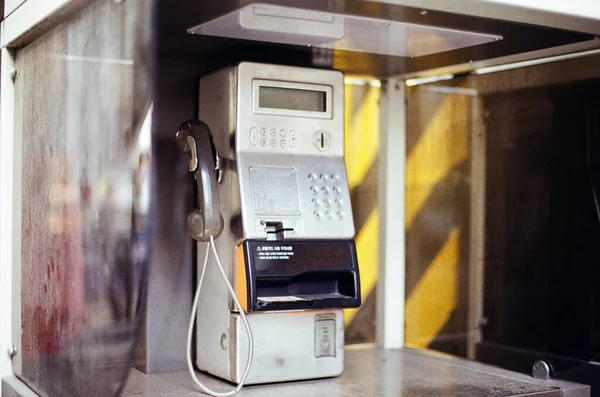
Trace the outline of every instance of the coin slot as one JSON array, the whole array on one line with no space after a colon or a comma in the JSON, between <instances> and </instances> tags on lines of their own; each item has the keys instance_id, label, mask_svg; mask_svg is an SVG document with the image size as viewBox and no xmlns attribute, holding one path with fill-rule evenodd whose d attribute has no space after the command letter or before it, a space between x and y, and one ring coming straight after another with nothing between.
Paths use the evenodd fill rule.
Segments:
<instances>
[{"instance_id":1,"label":"coin slot","mask_svg":"<svg viewBox=\"0 0 600 397\"><path fill-rule=\"evenodd\" d=\"M331 142L331 138L329 134L327 132L323 131L317 131L313 137L313 143L316 148L321 151L325 151L329 149Z\"/></svg>"},{"instance_id":2,"label":"coin slot","mask_svg":"<svg viewBox=\"0 0 600 397\"><path fill-rule=\"evenodd\" d=\"M283 222L279 222L267 221L265 224L266 237L267 241L281 241L285 239L285 232L293 232L295 229L287 227L289 228L284 227Z\"/></svg>"}]
</instances>

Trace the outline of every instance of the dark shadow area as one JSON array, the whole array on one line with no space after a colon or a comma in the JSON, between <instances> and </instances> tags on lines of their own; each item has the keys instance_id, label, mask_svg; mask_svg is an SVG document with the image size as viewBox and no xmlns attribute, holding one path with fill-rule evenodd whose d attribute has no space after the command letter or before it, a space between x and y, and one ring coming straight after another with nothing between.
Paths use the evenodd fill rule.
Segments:
<instances>
[{"instance_id":1,"label":"dark shadow area","mask_svg":"<svg viewBox=\"0 0 600 397\"><path fill-rule=\"evenodd\" d=\"M585 364L590 360L600 361L597 356L600 351L600 215L597 191L600 181L600 82L594 80L581 83L510 92L488 96L483 100L489 116L486 121L488 137L487 147L486 242L484 315L488 322L483 333L484 344L479 346L478 357L485 362L528 373L536 359L544 358L552 365L557 377L594 385L591 395L600 396L598 364Z\"/></svg>"}]
</instances>

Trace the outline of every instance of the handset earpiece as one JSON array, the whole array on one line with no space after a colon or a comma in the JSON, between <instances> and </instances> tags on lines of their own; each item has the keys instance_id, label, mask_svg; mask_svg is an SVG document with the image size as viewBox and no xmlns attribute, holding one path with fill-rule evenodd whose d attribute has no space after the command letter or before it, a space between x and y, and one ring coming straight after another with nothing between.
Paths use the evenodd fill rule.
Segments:
<instances>
[{"instance_id":1,"label":"handset earpiece","mask_svg":"<svg viewBox=\"0 0 600 397\"><path fill-rule=\"evenodd\" d=\"M197 183L199 207L190 213L187 220L189 234L196 240L209 243L207 248L204 262L194 297L187 336L186 355L186 362L190 375L196 384L203 392L215 397L229 397L237 393L243 386L248 376L252 364L254 347L254 340L250 325L243 308L229 280L219 257L215 244L215 240L222 231L224 223L220 210L217 187L216 171L219 172L219 179L222 179L222 168L211 140L211 131L205 123L199 120L189 120L180 125L176 135L178 144L181 150L190 154L189 171L193 173ZM248 337L248 360L240 381L234 390L226 392L217 392L206 387L197 377L194 370L191 353L193 331L196 317L201 289L205 274L211 249L214 253L217 266L243 322Z\"/></svg>"},{"instance_id":2,"label":"handset earpiece","mask_svg":"<svg viewBox=\"0 0 600 397\"><path fill-rule=\"evenodd\" d=\"M182 123L177 130L176 136L178 145L182 151L190 154L189 171L194 173L197 187L199 206L188 215L187 223L190 235L196 240L205 242L209 241L211 237L215 238L219 236L223 229L224 224L220 209L215 171L215 152L212 146L211 131L207 124L199 120L193 119Z\"/></svg>"}]
</instances>

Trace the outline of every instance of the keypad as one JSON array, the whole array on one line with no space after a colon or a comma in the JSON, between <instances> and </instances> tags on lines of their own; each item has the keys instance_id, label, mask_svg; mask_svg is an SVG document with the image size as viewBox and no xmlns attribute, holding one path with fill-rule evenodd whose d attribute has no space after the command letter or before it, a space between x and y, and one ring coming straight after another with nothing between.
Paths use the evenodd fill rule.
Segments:
<instances>
[{"instance_id":1,"label":"keypad","mask_svg":"<svg viewBox=\"0 0 600 397\"><path fill-rule=\"evenodd\" d=\"M280 129L264 127L259 128L255 127L251 127L249 130L249 139L251 146L255 146L276 148L278 147L283 149L288 148L295 148L297 142L296 131L294 130Z\"/></svg>"},{"instance_id":2,"label":"keypad","mask_svg":"<svg viewBox=\"0 0 600 397\"><path fill-rule=\"evenodd\" d=\"M335 220L342 221L345 217L343 200L338 197L342 191L339 185L340 178L338 174L315 173L309 173L306 178L310 183L309 188L313 197L311 201L314 219L321 221Z\"/></svg>"}]
</instances>

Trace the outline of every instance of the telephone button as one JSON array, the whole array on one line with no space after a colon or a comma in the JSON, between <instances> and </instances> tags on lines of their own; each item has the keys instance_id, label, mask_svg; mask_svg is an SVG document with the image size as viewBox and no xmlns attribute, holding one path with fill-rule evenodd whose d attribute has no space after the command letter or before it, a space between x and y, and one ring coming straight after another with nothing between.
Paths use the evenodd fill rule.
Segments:
<instances>
[{"instance_id":1,"label":"telephone button","mask_svg":"<svg viewBox=\"0 0 600 397\"><path fill-rule=\"evenodd\" d=\"M314 213L314 217L318 220L320 220L322 217L322 213L318 211L315 211Z\"/></svg>"},{"instance_id":2,"label":"telephone button","mask_svg":"<svg viewBox=\"0 0 600 397\"><path fill-rule=\"evenodd\" d=\"M343 220L344 219L344 215L343 212L339 211L338 211L336 215L337 215L337 217L339 220Z\"/></svg>"},{"instance_id":3,"label":"telephone button","mask_svg":"<svg viewBox=\"0 0 600 397\"><path fill-rule=\"evenodd\" d=\"M287 131L285 129L281 129L280 132L281 137L285 137L287 135Z\"/></svg>"},{"instance_id":4,"label":"telephone button","mask_svg":"<svg viewBox=\"0 0 600 397\"><path fill-rule=\"evenodd\" d=\"M260 133L262 136L266 136L267 132L266 128L262 128L260 131Z\"/></svg>"},{"instance_id":5,"label":"telephone button","mask_svg":"<svg viewBox=\"0 0 600 397\"><path fill-rule=\"evenodd\" d=\"M272 147L276 147L277 145L277 140L275 139L271 139L270 142L270 146Z\"/></svg>"},{"instance_id":6,"label":"telephone button","mask_svg":"<svg viewBox=\"0 0 600 397\"><path fill-rule=\"evenodd\" d=\"M334 186L333 189L334 194L336 194L336 195L340 194L341 190L338 186Z\"/></svg>"},{"instance_id":7,"label":"telephone button","mask_svg":"<svg viewBox=\"0 0 600 397\"><path fill-rule=\"evenodd\" d=\"M271 129L270 131L270 135L272 136L276 136L277 134L277 130L275 129Z\"/></svg>"},{"instance_id":8,"label":"telephone button","mask_svg":"<svg viewBox=\"0 0 600 397\"><path fill-rule=\"evenodd\" d=\"M267 146L267 139L263 138L260 141L260 145L263 147Z\"/></svg>"},{"instance_id":9,"label":"telephone button","mask_svg":"<svg viewBox=\"0 0 600 397\"><path fill-rule=\"evenodd\" d=\"M283 139L279 142L281 148L285 148L287 146L287 142Z\"/></svg>"},{"instance_id":10,"label":"telephone button","mask_svg":"<svg viewBox=\"0 0 600 397\"><path fill-rule=\"evenodd\" d=\"M313 173L311 173L308 175L308 179L313 182L317 180L317 175Z\"/></svg>"},{"instance_id":11,"label":"telephone button","mask_svg":"<svg viewBox=\"0 0 600 397\"><path fill-rule=\"evenodd\" d=\"M257 144L257 129L253 127L253 128L250 129L250 142L252 146L256 146Z\"/></svg>"}]
</instances>

